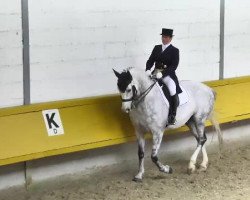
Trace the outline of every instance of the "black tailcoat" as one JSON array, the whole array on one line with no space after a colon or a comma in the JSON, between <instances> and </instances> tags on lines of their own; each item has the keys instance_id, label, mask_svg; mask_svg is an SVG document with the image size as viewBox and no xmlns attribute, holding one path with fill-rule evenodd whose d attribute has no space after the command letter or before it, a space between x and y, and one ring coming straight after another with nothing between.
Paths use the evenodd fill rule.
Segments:
<instances>
[{"instance_id":1,"label":"black tailcoat","mask_svg":"<svg viewBox=\"0 0 250 200\"><path fill-rule=\"evenodd\" d=\"M179 49L173 46L174 45L169 45L162 53L162 45L156 45L153 50L146 64L146 70L150 70L153 66L155 62L155 69L161 69L163 77L168 76L168 75L175 81L177 89L177 93L181 93L182 91L180 88L177 76L176 77L175 70L177 69L179 62ZM168 67L164 68L164 66L165 65Z\"/></svg>"}]
</instances>

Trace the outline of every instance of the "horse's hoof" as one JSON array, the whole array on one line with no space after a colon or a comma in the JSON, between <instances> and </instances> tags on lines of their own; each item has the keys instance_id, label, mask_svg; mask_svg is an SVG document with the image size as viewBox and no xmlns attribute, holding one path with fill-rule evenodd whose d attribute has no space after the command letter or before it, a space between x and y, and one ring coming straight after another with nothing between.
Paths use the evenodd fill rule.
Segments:
<instances>
[{"instance_id":1,"label":"horse's hoof","mask_svg":"<svg viewBox=\"0 0 250 200\"><path fill-rule=\"evenodd\" d=\"M207 166L200 165L198 171L201 172L205 172L207 170Z\"/></svg>"},{"instance_id":2,"label":"horse's hoof","mask_svg":"<svg viewBox=\"0 0 250 200\"><path fill-rule=\"evenodd\" d=\"M134 177L132 180L132 181L137 182L142 182L142 179L140 178Z\"/></svg>"},{"instance_id":3,"label":"horse's hoof","mask_svg":"<svg viewBox=\"0 0 250 200\"><path fill-rule=\"evenodd\" d=\"M160 171L168 174L172 174L173 173L173 169L169 166L165 166L161 168Z\"/></svg>"},{"instance_id":4,"label":"horse's hoof","mask_svg":"<svg viewBox=\"0 0 250 200\"><path fill-rule=\"evenodd\" d=\"M188 168L187 171L188 174L190 175L194 173L195 172L195 168Z\"/></svg>"}]
</instances>

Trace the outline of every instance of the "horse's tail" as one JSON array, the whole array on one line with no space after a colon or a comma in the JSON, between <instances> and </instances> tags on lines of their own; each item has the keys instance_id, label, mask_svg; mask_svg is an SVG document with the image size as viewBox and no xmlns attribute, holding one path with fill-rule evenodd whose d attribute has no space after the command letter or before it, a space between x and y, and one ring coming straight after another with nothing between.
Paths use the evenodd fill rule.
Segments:
<instances>
[{"instance_id":1,"label":"horse's tail","mask_svg":"<svg viewBox=\"0 0 250 200\"><path fill-rule=\"evenodd\" d=\"M216 116L216 112L213 110L215 109L213 109L210 114L209 119L211 123L214 127L218 137L220 151L222 149L223 145L223 135L221 130L220 127L219 123ZM214 101L216 98L216 93L213 89L212 91L214 96Z\"/></svg>"},{"instance_id":2,"label":"horse's tail","mask_svg":"<svg viewBox=\"0 0 250 200\"><path fill-rule=\"evenodd\" d=\"M214 98L214 102L216 99L217 95L216 91L212 89L212 91Z\"/></svg>"}]
</instances>

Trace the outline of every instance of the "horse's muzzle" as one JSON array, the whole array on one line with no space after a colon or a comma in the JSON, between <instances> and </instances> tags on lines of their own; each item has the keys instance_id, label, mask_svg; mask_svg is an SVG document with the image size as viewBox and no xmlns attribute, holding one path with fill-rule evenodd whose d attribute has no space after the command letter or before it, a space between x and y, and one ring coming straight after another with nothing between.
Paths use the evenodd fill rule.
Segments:
<instances>
[{"instance_id":1,"label":"horse's muzzle","mask_svg":"<svg viewBox=\"0 0 250 200\"><path fill-rule=\"evenodd\" d=\"M129 113L131 110L131 108L126 108L122 107L122 111L126 113Z\"/></svg>"},{"instance_id":2,"label":"horse's muzzle","mask_svg":"<svg viewBox=\"0 0 250 200\"><path fill-rule=\"evenodd\" d=\"M125 111L127 113L128 113L132 110L130 108L126 108Z\"/></svg>"}]
</instances>

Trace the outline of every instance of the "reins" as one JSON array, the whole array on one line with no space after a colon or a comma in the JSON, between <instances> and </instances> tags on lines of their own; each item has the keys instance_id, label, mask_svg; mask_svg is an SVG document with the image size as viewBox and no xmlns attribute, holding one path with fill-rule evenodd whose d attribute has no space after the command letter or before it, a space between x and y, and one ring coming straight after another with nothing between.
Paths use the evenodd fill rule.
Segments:
<instances>
[{"instance_id":1,"label":"reins","mask_svg":"<svg viewBox=\"0 0 250 200\"><path fill-rule=\"evenodd\" d=\"M157 81L155 80L154 79L154 83L151 85L143 92L138 96L136 96L137 92L136 88L135 87L134 85L132 88L133 92L133 96L129 99L122 99L122 102L125 102L132 101L132 108L134 108L144 99L154 86L155 85Z\"/></svg>"}]
</instances>

